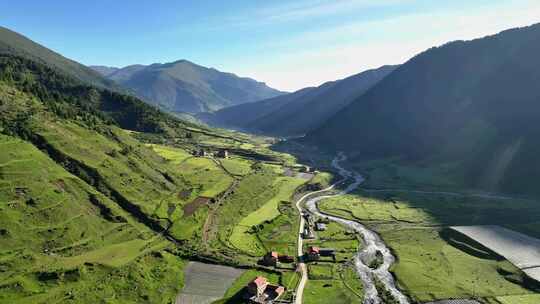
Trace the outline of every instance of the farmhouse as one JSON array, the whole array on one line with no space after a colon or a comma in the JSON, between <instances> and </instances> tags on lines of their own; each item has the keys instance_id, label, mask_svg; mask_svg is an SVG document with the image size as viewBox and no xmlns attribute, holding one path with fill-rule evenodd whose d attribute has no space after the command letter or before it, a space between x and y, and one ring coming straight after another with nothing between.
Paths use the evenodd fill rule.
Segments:
<instances>
[{"instance_id":1,"label":"farmhouse","mask_svg":"<svg viewBox=\"0 0 540 304\"><path fill-rule=\"evenodd\" d=\"M285 288L282 286L269 284L268 280L265 277L259 276L252 281L247 285L247 292L245 295L246 300L250 303L257 304L270 304L281 297L285 291Z\"/></svg>"},{"instance_id":2,"label":"farmhouse","mask_svg":"<svg viewBox=\"0 0 540 304\"><path fill-rule=\"evenodd\" d=\"M315 230L318 231L325 231L327 229L327 225L326 224L321 222L317 222L315 225Z\"/></svg>"},{"instance_id":3,"label":"farmhouse","mask_svg":"<svg viewBox=\"0 0 540 304\"><path fill-rule=\"evenodd\" d=\"M218 157L227 159L229 157L229 153L228 150L224 149L222 150L220 150L217 155Z\"/></svg>"},{"instance_id":4,"label":"farmhouse","mask_svg":"<svg viewBox=\"0 0 540 304\"><path fill-rule=\"evenodd\" d=\"M307 256L308 260L312 261L316 261L320 259L320 249L317 247L312 246L308 248Z\"/></svg>"},{"instance_id":5,"label":"farmhouse","mask_svg":"<svg viewBox=\"0 0 540 304\"><path fill-rule=\"evenodd\" d=\"M315 239L316 237L312 229L308 226L307 225L304 229L303 236L304 239Z\"/></svg>"},{"instance_id":6,"label":"farmhouse","mask_svg":"<svg viewBox=\"0 0 540 304\"><path fill-rule=\"evenodd\" d=\"M262 260L262 264L268 266L276 266L279 258L279 254L277 252L273 251L272 252L268 252L263 258Z\"/></svg>"},{"instance_id":7,"label":"farmhouse","mask_svg":"<svg viewBox=\"0 0 540 304\"><path fill-rule=\"evenodd\" d=\"M209 153L205 150L201 148L201 149L194 151L193 154L195 156L201 157L205 157L209 156Z\"/></svg>"}]
</instances>

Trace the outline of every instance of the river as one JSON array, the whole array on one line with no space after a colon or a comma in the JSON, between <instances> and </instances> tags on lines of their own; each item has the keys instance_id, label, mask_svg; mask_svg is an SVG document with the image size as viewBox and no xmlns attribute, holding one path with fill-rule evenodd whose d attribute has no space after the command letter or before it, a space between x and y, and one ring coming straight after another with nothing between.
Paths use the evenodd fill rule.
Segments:
<instances>
[{"instance_id":1,"label":"river","mask_svg":"<svg viewBox=\"0 0 540 304\"><path fill-rule=\"evenodd\" d=\"M391 252L379 235L358 222L327 214L318 209L318 202L325 199L347 194L354 190L364 182L364 178L359 174L348 170L340 166L340 162L346 159L345 155L341 154L333 160L332 166L337 169L343 178L353 181L347 188L336 194L316 197L307 200L306 205L307 209L312 213L321 217L325 217L332 221L339 223L348 227L359 234L363 240L363 245L354 258L355 268L363 284L365 293L364 304L383 304L375 287L373 278L375 277L384 284L385 288L397 299L400 304L409 304L407 297L396 288L394 279L389 270L395 259ZM372 269L366 265L373 259L377 251L381 252L383 257L383 264L376 269Z\"/></svg>"}]
</instances>

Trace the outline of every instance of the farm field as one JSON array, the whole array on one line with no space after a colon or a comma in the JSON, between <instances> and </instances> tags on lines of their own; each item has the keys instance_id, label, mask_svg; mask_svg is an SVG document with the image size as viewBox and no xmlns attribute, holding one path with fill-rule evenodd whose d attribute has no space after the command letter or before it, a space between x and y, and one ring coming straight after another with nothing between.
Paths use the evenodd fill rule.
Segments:
<instances>
[{"instance_id":1,"label":"farm field","mask_svg":"<svg viewBox=\"0 0 540 304\"><path fill-rule=\"evenodd\" d=\"M535 304L540 303L540 294L537 294L533 295L524 295L508 296L496 297L495 301L490 301L489 304Z\"/></svg>"},{"instance_id":2,"label":"farm field","mask_svg":"<svg viewBox=\"0 0 540 304\"><path fill-rule=\"evenodd\" d=\"M231 237L240 221L257 224L267 220L271 220L281 214L278 209L280 198L288 200L296 187L294 182L289 181L281 185L289 190L282 191L274 186L282 183L277 182L284 178L264 166L258 166L258 168L250 174L241 179L233 194L225 200L218 210L220 216L217 216L218 240L214 240L212 244L215 248L221 248L224 243L235 251L254 256L258 256L264 254L263 244L253 236L240 232L247 231L251 226L241 226L241 231L237 230L232 242ZM264 208L261 218L255 212L261 208ZM248 241L242 240L240 236L245 236L250 237ZM236 248L237 245L244 250ZM248 220L244 219L249 216Z\"/></svg>"},{"instance_id":3,"label":"farm field","mask_svg":"<svg viewBox=\"0 0 540 304\"><path fill-rule=\"evenodd\" d=\"M423 228L412 228L408 229L380 231L382 238L392 249L397 257L398 261L392 269L397 278L399 286L408 292L413 299L426 302L435 300L452 298L465 299L473 297L491 297L520 294L528 294L533 292L523 287L519 283L523 284L524 280L523 273L508 261L504 260L499 260L494 256L486 256L478 257L467 253L449 244L441 238L439 229Z\"/></svg>"},{"instance_id":4,"label":"farm field","mask_svg":"<svg viewBox=\"0 0 540 304\"><path fill-rule=\"evenodd\" d=\"M428 194L397 192L371 193L360 190L354 193L338 198L331 198L320 203L321 208L327 212L373 224L380 224L434 226L449 226L486 225L503 223L504 227L536 236L534 232L539 230L540 205L535 202L517 199L513 200L492 199L466 196L456 196L440 194Z\"/></svg>"},{"instance_id":5,"label":"farm field","mask_svg":"<svg viewBox=\"0 0 540 304\"><path fill-rule=\"evenodd\" d=\"M164 158L168 160L173 164L177 165L181 163L185 160L192 157L192 155L186 151L182 149L174 147L164 145L152 144L147 144L151 149Z\"/></svg>"},{"instance_id":6,"label":"farm field","mask_svg":"<svg viewBox=\"0 0 540 304\"><path fill-rule=\"evenodd\" d=\"M252 169L253 162L237 157L231 157L227 159L220 159L219 161L228 172L234 175L240 176L244 176L250 173Z\"/></svg>"},{"instance_id":7,"label":"farm field","mask_svg":"<svg viewBox=\"0 0 540 304\"><path fill-rule=\"evenodd\" d=\"M330 222L325 231L317 231L318 240L304 240L304 252L307 252L308 247L313 246L324 248L331 248L335 249L336 260L329 257L321 257L320 261L307 263L309 280L304 291L304 303L308 304L329 303L361 303L363 294L362 284L352 264L353 257L357 252L360 246L360 243L355 234L352 233L343 226L334 222Z\"/></svg>"},{"instance_id":8,"label":"farm field","mask_svg":"<svg viewBox=\"0 0 540 304\"><path fill-rule=\"evenodd\" d=\"M319 265L310 265L309 281L304 292L304 304L340 303L344 304L357 303L362 303L362 286L353 268L349 266L341 264L331 264L323 266L319 262Z\"/></svg>"},{"instance_id":9,"label":"farm field","mask_svg":"<svg viewBox=\"0 0 540 304\"><path fill-rule=\"evenodd\" d=\"M449 232L445 227L461 223L487 224L501 222L505 222L507 227L535 227L537 221L538 207L531 202L520 200L495 200L467 197L401 193L366 193L359 190L357 193L334 199L323 200L319 206L328 213L360 221L378 232L397 257L397 263L391 268L397 278L398 284L412 299L425 302L452 298L465 299L476 296L491 300L498 296L527 295L535 292L521 270L492 252L468 242ZM529 210L526 215L522 210Z\"/></svg>"},{"instance_id":10,"label":"farm field","mask_svg":"<svg viewBox=\"0 0 540 304\"><path fill-rule=\"evenodd\" d=\"M253 245L260 242L257 234L252 231L253 227L256 227L264 223L269 224L282 214L279 209L279 204L283 201L290 201L291 196L293 195L297 187L303 184L305 180L287 177L280 177L274 180L273 188L278 189L277 193L261 207L242 219L234 228L229 240L233 246L243 251L245 251L255 255L262 255L267 251L261 246ZM263 230L258 228L257 228L257 230Z\"/></svg>"},{"instance_id":11,"label":"farm field","mask_svg":"<svg viewBox=\"0 0 540 304\"><path fill-rule=\"evenodd\" d=\"M224 297L225 294L231 286L244 272L244 270L223 266L199 263L200 262L189 262L185 268L184 273L184 287L176 300L176 304L209 304Z\"/></svg>"},{"instance_id":12,"label":"farm field","mask_svg":"<svg viewBox=\"0 0 540 304\"><path fill-rule=\"evenodd\" d=\"M197 158L193 157L185 160L177 166L180 174L193 185L197 185L193 190L195 191L191 194L207 197L214 197L223 192L232 184L233 180L229 175L212 160L208 158Z\"/></svg>"},{"instance_id":13,"label":"farm field","mask_svg":"<svg viewBox=\"0 0 540 304\"><path fill-rule=\"evenodd\" d=\"M540 266L540 240L528 236L499 226L456 226L450 228L456 231L463 234L493 251L507 259L517 267L521 269L532 278L540 282L540 273L537 271Z\"/></svg>"}]
</instances>

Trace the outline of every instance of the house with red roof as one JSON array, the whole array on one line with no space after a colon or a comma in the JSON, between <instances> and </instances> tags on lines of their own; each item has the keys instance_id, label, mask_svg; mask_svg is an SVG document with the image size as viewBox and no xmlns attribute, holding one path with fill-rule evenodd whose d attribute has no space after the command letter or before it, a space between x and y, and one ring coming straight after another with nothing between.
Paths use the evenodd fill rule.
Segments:
<instances>
[{"instance_id":1,"label":"house with red roof","mask_svg":"<svg viewBox=\"0 0 540 304\"><path fill-rule=\"evenodd\" d=\"M252 281L247 285L247 292L245 296L246 300L250 303L255 304L271 304L282 296L286 289L282 286L270 284L266 278L261 276L258 276Z\"/></svg>"},{"instance_id":2,"label":"house with red roof","mask_svg":"<svg viewBox=\"0 0 540 304\"><path fill-rule=\"evenodd\" d=\"M308 259L312 261L315 261L320 259L320 249L319 247L311 246L308 248L307 257Z\"/></svg>"}]
</instances>

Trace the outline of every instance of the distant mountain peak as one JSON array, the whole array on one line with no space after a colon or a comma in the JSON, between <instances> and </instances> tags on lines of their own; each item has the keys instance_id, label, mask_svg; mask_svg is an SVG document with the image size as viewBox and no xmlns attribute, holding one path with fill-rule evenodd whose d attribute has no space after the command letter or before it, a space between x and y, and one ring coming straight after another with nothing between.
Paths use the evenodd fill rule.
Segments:
<instances>
[{"instance_id":1,"label":"distant mountain peak","mask_svg":"<svg viewBox=\"0 0 540 304\"><path fill-rule=\"evenodd\" d=\"M281 95L283 92L269 87L264 83L250 78L240 77L232 73L223 72L216 69L202 66L185 59L182 59L167 63L156 63L149 65L131 65L114 71L110 73L101 73L112 80L135 92L140 97L149 103L171 112L182 112L193 113L213 111L229 106L252 102Z\"/></svg>"}]
</instances>

